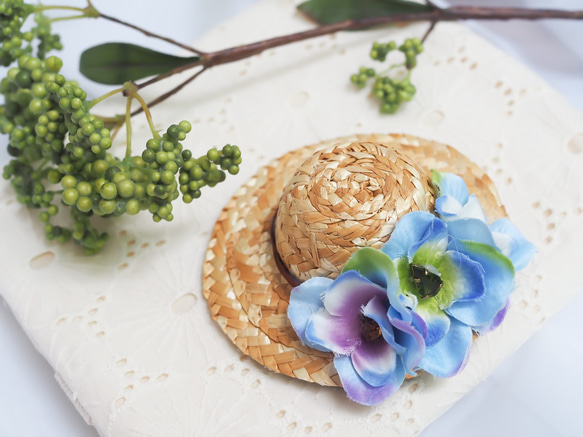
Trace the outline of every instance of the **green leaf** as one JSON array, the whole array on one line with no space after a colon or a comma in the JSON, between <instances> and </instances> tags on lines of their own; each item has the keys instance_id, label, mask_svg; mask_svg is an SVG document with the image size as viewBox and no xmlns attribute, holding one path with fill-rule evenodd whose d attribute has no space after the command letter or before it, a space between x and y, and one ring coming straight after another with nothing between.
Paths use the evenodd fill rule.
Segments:
<instances>
[{"instance_id":1,"label":"green leaf","mask_svg":"<svg viewBox=\"0 0 583 437\"><path fill-rule=\"evenodd\" d=\"M430 12L434 10L432 6L412 2L405 0L309 0L297 6L299 10L315 21L320 24L331 24L353 19L359 19L390 15L401 13L419 13Z\"/></svg>"},{"instance_id":2,"label":"green leaf","mask_svg":"<svg viewBox=\"0 0 583 437\"><path fill-rule=\"evenodd\" d=\"M80 71L86 77L96 82L111 85L118 85L133 80L133 81L147 77L165 73L175 68L195 62L201 58L196 56L187 58L170 55L132 44L124 43L105 43L88 49L83 52L80 59Z\"/></svg>"}]
</instances>

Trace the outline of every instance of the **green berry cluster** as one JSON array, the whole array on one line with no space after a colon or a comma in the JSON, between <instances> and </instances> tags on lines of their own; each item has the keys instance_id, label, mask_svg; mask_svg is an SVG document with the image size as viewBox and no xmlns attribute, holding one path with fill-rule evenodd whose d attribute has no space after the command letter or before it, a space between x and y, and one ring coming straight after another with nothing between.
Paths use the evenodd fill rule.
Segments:
<instances>
[{"instance_id":1,"label":"green berry cluster","mask_svg":"<svg viewBox=\"0 0 583 437\"><path fill-rule=\"evenodd\" d=\"M384 62L389 52L395 50L397 46L394 41L390 41L390 42L382 44L374 41L370 54L371 59L379 61Z\"/></svg>"},{"instance_id":2,"label":"green berry cluster","mask_svg":"<svg viewBox=\"0 0 583 437\"><path fill-rule=\"evenodd\" d=\"M36 37L39 41L37 49L37 57L41 59L45 58L47 52L54 49L60 50L62 47L59 36L51 33L51 23L49 18L40 13L35 12L35 6L26 3L22 0L1 0L0 5L0 65L7 66L24 54L31 54L33 51L33 43ZM23 26L28 17L35 13L35 24L28 30L23 32Z\"/></svg>"},{"instance_id":3,"label":"green berry cluster","mask_svg":"<svg viewBox=\"0 0 583 437\"><path fill-rule=\"evenodd\" d=\"M384 114L394 114L399 108L401 103L411 101L417 89L411 84L408 76L401 80L385 76L386 77L378 76L372 88L373 95L381 102L380 107L380 112Z\"/></svg>"},{"instance_id":4,"label":"green berry cluster","mask_svg":"<svg viewBox=\"0 0 583 437\"><path fill-rule=\"evenodd\" d=\"M408 70L415 68L417 64L417 55L423 52L424 49L421 40L418 38L409 38L399 47L399 51L401 51L405 56L405 65Z\"/></svg>"},{"instance_id":5,"label":"green berry cluster","mask_svg":"<svg viewBox=\"0 0 583 437\"><path fill-rule=\"evenodd\" d=\"M207 154L197 158L193 158L190 151L183 151L184 166L180 169L179 181L184 203L189 203L201 196L201 188L205 186L213 187L226 179L226 171L233 176L239 172L239 165L242 161L240 149L234 145L227 144L220 150L213 148L208 151Z\"/></svg>"},{"instance_id":6,"label":"green berry cluster","mask_svg":"<svg viewBox=\"0 0 583 437\"><path fill-rule=\"evenodd\" d=\"M361 67L358 73L351 76L351 82L361 89L365 87L367 83L368 79L375 77L376 73L374 69L372 68Z\"/></svg>"},{"instance_id":7,"label":"green berry cluster","mask_svg":"<svg viewBox=\"0 0 583 437\"><path fill-rule=\"evenodd\" d=\"M410 101L414 96L416 92L416 88L411 84L410 79L411 70L415 68L417 64L417 55L423 52L422 42L417 38L406 39L398 49L405 57L405 62L402 64L393 64L385 72L377 73L373 68L361 67L358 72L350 77L351 82L359 88L365 88L370 78L374 80L370 94L380 102L380 112L386 114L394 114L400 107L402 103ZM381 62L385 61L389 52L397 49L396 43L393 41L382 44L374 41L370 53L370 57L374 60ZM389 75L389 72L396 67L406 68L407 74L403 77L398 77L398 75Z\"/></svg>"},{"instance_id":8,"label":"green berry cluster","mask_svg":"<svg viewBox=\"0 0 583 437\"><path fill-rule=\"evenodd\" d=\"M124 214L133 215L146 210L151 213L155 222L173 220L172 202L180 196L188 203L200 196L200 189L204 186L212 187L226 179L226 173L237 174L242 159L239 147L227 145L219 151L215 147L196 160L191 152L183 149L182 143L192 127L186 120L171 126L161 135L157 133L146 144L145 150L138 156L128 156L121 160L110 153L112 142L110 132L102 120L91 114L86 92L76 82L67 80L59 71L63 61L53 56L44 60L23 54L18 60L17 67L11 68L0 82L0 92L6 101L0 108L0 132L9 135L8 152L13 158L3 171L4 178L10 181L17 194L18 201L32 208L39 209L39 218L44 225L47 238L63 242L72 239L89 254L98 253L107 241L107 233L98 231L91 216L116 217ZM59 210L70 210L71 226L56 224L63 221Z\"/></svg>"}]
</instances>

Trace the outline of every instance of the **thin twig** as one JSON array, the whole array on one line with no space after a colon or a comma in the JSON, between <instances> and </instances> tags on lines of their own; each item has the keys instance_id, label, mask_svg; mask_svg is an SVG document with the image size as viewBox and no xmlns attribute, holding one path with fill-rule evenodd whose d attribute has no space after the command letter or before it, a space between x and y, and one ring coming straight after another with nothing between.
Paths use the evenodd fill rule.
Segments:
<instances>
[{"instance_id":1,"label":"thin twig","mask_svg":"<svg viewBox=\"0 0 583 437\"><path fill-rule=\"evenodd\" d=\"M177 86L148 103L147 102L147 107L151 108L159 103L160 103L179 91L195 79L208 68L204 67L203 68ZM141 107L131 113L131 116L134 116L143 112L143 108Z\"/></svg>"},{"instance_id":2,"label":"thin twig","mask_svg":"<svg viewBox=\"0 0 583 437\"><path fill-rule=\"evenodd\" d=\"M434 29L437 23L437 21L432 21L429 27L421 39L421 42L424 43L430 34Z\"/></svg>"},{"instance_id":3,"label":"thin twig","mask_svg":"<svg viewBox=\"0 0 583 437\"><path fill-rule=\"evenodd\" d=\"M187 45L181 43L170 38L159 35L148 31L144 29L132 24L100 12L99 13L99 17L103 18L110 21L120 24L138 31L149 37L160 39L164 41L182 48L189 51L197 54L201 56L205 56L205 53Z\"/></svg>"}]
</instances>

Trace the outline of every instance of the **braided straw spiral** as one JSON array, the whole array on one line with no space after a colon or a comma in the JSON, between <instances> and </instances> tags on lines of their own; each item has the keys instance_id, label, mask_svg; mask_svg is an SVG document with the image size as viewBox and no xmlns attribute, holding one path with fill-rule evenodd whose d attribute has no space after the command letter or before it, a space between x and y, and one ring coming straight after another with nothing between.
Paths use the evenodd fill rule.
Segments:
<instances>
[{"instance_id":1,"label":"braided straw spiral","mask_svg":"<svg viewBox=\"0 0 583 437\"><path fill-rule=\"evenodd\" d=\"M434 204L434 194L429 178L421 167L406 156L389 146L370 142L338 143L331 148L319 151L303 163L286 186L280 201L275 226L275 238L277 250L283 263L296 278L303 281L315 276L337 277L349 257L360 247L379 247L387 241L399 218L411 211L432 211Z\"/></svg>"}]
</instances>

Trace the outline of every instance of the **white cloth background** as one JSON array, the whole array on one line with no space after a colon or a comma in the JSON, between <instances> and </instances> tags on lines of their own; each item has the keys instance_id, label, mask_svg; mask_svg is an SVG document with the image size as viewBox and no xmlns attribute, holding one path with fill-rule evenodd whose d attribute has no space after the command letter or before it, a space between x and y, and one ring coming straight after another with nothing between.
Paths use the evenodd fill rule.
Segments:
<instances>
[{"instance_id":1,"label":"white cloth background","mask_svg":"<svg viewBox=\"0 0 583 437\"><path fill-rule=\"evenodd\" d=\"M576 371L583 363L583 345L577 340L583 328L580 310L583 306L583 296L580 292L578 297L551 320L493 374L423 433L424 437L451 435L489 436L493 435L566 436L580 435L579 415L583 399L583 377ZM0 308L0 436L96 436L96 431L87 426L54 379L52 369L36 351L7 309ZM577 42L583 40L583 22L546 21L535 23L514 22L506 23L468 23L474 29L535 71L568 99L571 104L583 111L583 46ZM182 0L165 0L163 9L156 0L141 0L139 8L132 2L96 0L94 5L105 12L141 25L150 30L187 42L193 40L221 21L232 16L254 2L250 0L200 0L189 2ZM62 54L66 66L64 72L69 77L77 76L77 59L82 49L103 41L125 41L144 42L140 34L103 21L62 22L58 28L63 38L65 50ZM509 4L551 7L583 8L581 1L554 1L490 2L482 4ZM109 89L88 83L85 87L94 97ZM6 140L3 136L0 140L0 163L6 163L7 157L4 148ZM150 46L172 51L174 47L149 39ZM79 6L80 1L59 2ZM455 1L458 4L478 3ZM577 260L564 260L574 264ZM578 274L576 264L573 274Z\"/></svg>"}]
</instances>

